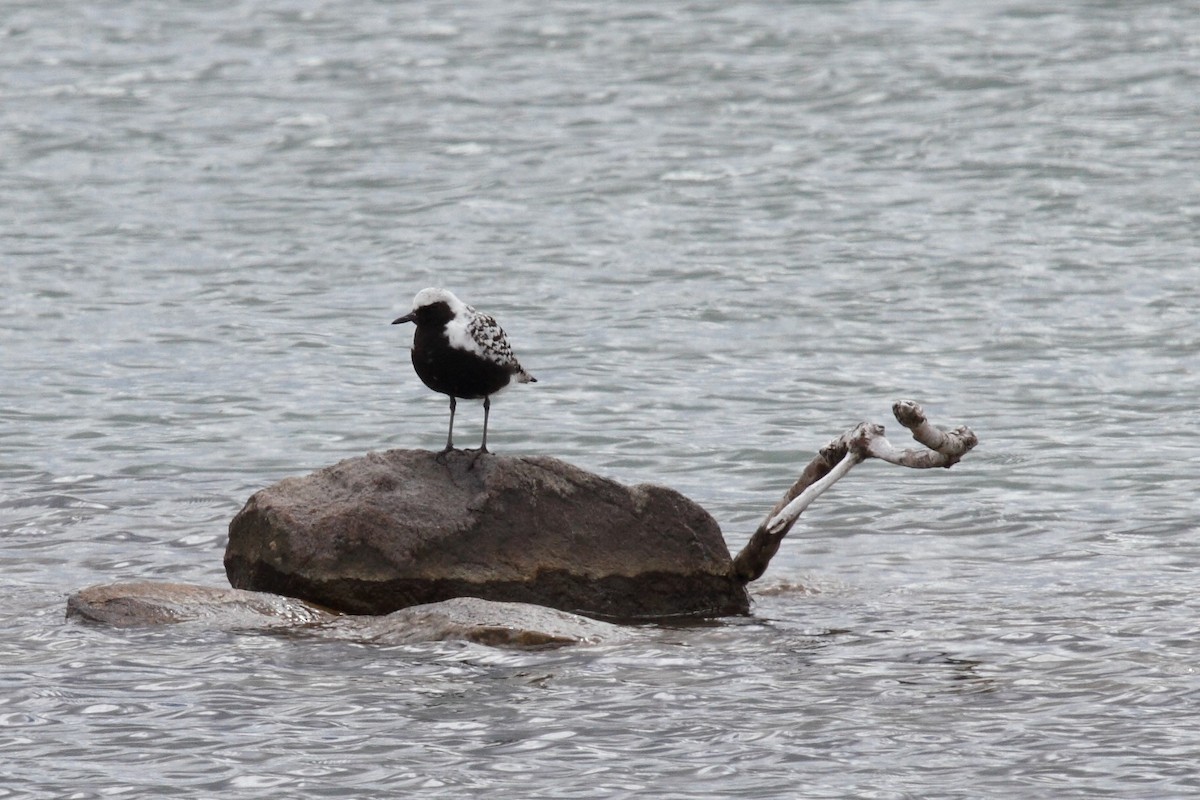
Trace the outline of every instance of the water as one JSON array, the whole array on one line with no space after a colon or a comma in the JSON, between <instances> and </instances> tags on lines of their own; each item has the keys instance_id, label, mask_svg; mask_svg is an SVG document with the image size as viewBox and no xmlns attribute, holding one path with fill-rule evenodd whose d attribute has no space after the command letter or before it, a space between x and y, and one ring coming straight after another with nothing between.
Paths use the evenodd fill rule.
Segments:
<instances>
[{"instance_id":1,"label":"water","mask_svg":"<svg viewBox=\"0 0 1200 800\"><path fill-rule=\"evenodd\" d=\"M229 0L210 4L9 2L0 16L0 360L0 561L5 579L0 658L0 798L203 797L685 798L1182 797L1200 792L1197 438L1200 184L1200 5L1194 2L673 4L403 3ZM65 596L87 584L146 579L221 585L225 524L256 488L374 448L441 445L448 410L411 375L404 332L387 325L425 285L443 285L499 317L538 384L511 389L494 404L490 442L502 453L550 453L620 480L671 484L711 509L735 551L819 446L863 418L886 423L893 398L916 397L940 425L971 424L983 444L954 470L919 473L870 462L858 468L807 513L755 590L754 616L700 629L645 629L631 643L543 652L509 652L453 643L388 648L177 628L121 632L63 621ZM462 405L456 431L465 445L480 434L481 411Z\"/></svg>"}]
</instances>

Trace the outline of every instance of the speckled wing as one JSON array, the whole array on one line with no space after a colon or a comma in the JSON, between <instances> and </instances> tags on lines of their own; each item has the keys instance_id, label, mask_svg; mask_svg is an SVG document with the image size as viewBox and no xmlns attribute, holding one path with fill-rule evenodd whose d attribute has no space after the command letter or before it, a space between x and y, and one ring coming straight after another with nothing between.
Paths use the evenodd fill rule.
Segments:
<instances>
[{"instance_id":1,"label":"speckled wing","mask_svg":"<svg viewBox=\"0 0 1200 800\"><path fill-rule=\"evenodd\" d=\"M477 345L482 356L508 369L516 375L521 382L528 382L534 380L524 369L515 356L505 333L493 317L468 307L469 317L467 324L467 334Z\"/></svg>"}]
</instances>

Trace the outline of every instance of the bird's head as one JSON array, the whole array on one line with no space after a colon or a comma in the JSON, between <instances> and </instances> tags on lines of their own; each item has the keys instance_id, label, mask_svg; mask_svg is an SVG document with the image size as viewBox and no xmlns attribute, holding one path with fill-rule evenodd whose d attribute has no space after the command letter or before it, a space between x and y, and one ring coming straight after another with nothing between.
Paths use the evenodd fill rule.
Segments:
<instances>
[{"instance_id":1,"label":"bird's head","mask_svg":"<svg viewBox=\"0 0 1200 800\"><path fill-rule=\"evenodd\" d=\"M455 295L446 290L438 288L426 288L419 292L414 299L411 311L407 314L394 320L392 324L414 322L418 325L431 324L443 324L467 307Z\"/></svg>"}]
</instances>

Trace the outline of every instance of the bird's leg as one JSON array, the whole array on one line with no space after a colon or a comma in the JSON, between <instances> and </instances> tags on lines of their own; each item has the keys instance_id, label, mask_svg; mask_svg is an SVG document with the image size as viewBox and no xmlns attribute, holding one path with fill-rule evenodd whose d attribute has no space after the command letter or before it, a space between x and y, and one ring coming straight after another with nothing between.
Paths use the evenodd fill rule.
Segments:
<instances>
[{"instance_id":1,"label":"bird's leg","mask_svg":"<svg viewBox=\"0 0 1200 800\"><path fill-rule=\"evenodd\" d=\"M453 450L452 437L454 420L456 408L456 399L452 394L450 397L450 417L449 428L446 446L441 452L444 454Z\"/></svg>"},{"instance_id":2,"label":"bird's leg","mask_svg":"<svg viewBox=\"0 0 1200 800\"><path fill-rule=\"evenodd\" d=\"M469 468L473 468L477 460L484 454L489 452L486 447L486 441L488 422L490 407L490 397L485 396L483 401L484 415L484 423L482 443L480 447L472 459Z\"/></svg>"},{"instance_id":3,"label":"bird's leg","mask_svg":"<svg viewBox=\"0 0 1200 800\"><path fill-rule=\"evenodd\" d=\"M486 443L490 405L490 397L485 396L483 401L484 417L483 433L481 445L479 450L481 454L489 452L486 447Z\"/></svg>"}]
</instances>

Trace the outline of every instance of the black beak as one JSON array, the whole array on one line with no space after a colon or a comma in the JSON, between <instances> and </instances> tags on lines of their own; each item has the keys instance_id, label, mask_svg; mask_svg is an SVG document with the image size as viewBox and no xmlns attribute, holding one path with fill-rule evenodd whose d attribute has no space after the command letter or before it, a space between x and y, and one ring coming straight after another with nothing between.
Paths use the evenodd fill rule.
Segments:
<instances>
[{"instance_id":1,"label":"black beak","mask_svg":"<svg viewBox=\"0 0 1200 800\"><path fill-rule=\"evenodd\" d=\"M398 324L405 323L413 321L415 317L415 313L409 313L393 321L391 324Z\"/></svg>"}]
</instances>

